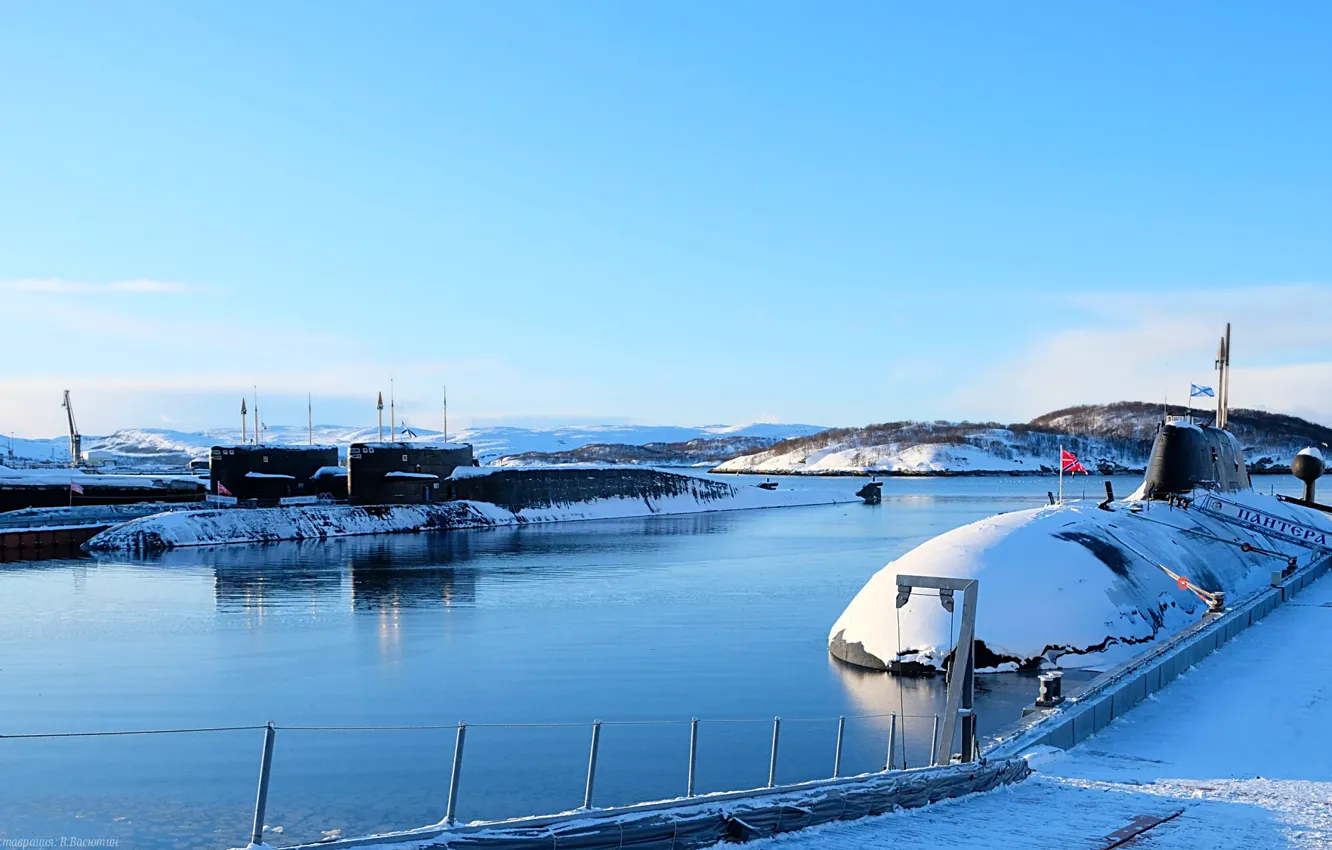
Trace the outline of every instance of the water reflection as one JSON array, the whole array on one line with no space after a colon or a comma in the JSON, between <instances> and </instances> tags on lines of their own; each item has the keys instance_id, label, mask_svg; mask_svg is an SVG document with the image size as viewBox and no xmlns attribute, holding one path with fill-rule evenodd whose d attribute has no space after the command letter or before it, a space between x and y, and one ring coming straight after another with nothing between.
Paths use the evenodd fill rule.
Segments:
<instances>
[{"instance_id":1,"label":"water reflection","mask_svg":"<svg viewBox=\"0 0 1332 850\"><path fill-rule=\"evenodd\" d=\"M652 569L653 554L671 546L673 537L726 534L735 518L717 513L656 519L507 528L452 533L354 537L322 541L288 541L266 544L187 548L132 557L98 554L98 564L212 571L217 609L224 612L260 612L277 608L296 609L348 602L359 610L470 606L476 603L478 581L484 576L503 579L542 570L556 571L627 566L616 554L633 557L635 568ZM40 562L54 569L65 562Z\"/></svg>"},{"instance_id":2,"label":"water reflection","mask_svg":"<svg viewBox=\"0 0 1332 850\"><path fill-rule=\"evenodd\" d=\"M330 603L341 596L342 576L338 571L311 569L291 569L271 570L218 565L214 568L213 586L217 609L223 613L240 612L262 613L269 608L294 608L306 605L316 606L322 603Z\"/></svg>"},{"instance_id":3,"label":"water reflection","mask_svg":"<svg viewBox=\"0 0 1332 850\"><path fill-rule=\"evenodd\" d=\"M873 715L865 721L884 729L888 727L888 715L894 714L908 718L906 725L917 763L927 756L933 717L946 710L946 679L941 675L926 677L899 677L852 666L828 655L829 667L834 670L856 714ZM1033 704L1038 690L1038 679L1036 673L983 673L976 676L974 701L977 718L977 735L982 741L992 738L1014 723L1019 718L1024 707ZM1067 697L1074 695L1098 674L1090 670L1068 670L1064 676Z\"/></svg>"}]
</instances>

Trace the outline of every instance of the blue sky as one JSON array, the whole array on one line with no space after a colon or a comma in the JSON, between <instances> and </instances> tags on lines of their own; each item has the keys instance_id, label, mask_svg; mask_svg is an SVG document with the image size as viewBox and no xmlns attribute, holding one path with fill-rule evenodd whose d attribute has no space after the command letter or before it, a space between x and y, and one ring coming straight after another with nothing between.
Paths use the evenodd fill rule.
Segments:
<instances>
[{"instance_id":1,"label":"blue sky","mask_svg":"<svg viewBox=\"0 0 1332 850\"><path fill-rule=\"evenodd\" d=\"M74 389L84 430L230 425L240 392L259 383L270 423L302 421L307 390L323 422L373 422L373 395L394 376L403 407L433 416L447 382L455 422L621 421L687 424L764 420L851 424L915 417L1023 420L1064 404L1162 396L1208 380L1219 323L1236 322L1234 401L1332 420L1332 109L1332 61L1325 45L1332 9L1325 4L1088 4L684 3L20 3L6 4L0 21L0 429L41 436L62 431L59 390Z\"/></svg>"}]
</instances>

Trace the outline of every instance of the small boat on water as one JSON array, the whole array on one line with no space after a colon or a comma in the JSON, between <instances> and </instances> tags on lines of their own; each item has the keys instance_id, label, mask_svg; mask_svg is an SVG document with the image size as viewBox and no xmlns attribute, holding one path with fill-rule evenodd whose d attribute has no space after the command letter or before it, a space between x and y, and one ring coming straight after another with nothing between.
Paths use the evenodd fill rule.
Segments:
<instances>
[{"instance_id":1,"label":"small boat on water","mask_svg":"<svg viewBox=\"0 0 1332 850\"><path fill-rule=\"evenodd\" d=\"M1060 503L994 516L942 534L906 553L873 576L831 627L828 650L836 658L859 667L905 673L928 673L942 668L953 651L957 631L951 614L936 599L917 594L897 609L897 575L921 575L980 580L975 649L977 669L1104 668L1140 652L1142 645L1167 637L1198 621L1204 614L1270 585L1273 577L1332 555L1332 509L1314 502L1314 483L1325 467L1317 448L1302 451L1291 468L1306 484L1304 499L1259 494L1252 488L1240 441L1226 429L1225 389L1228 375L1228 343L1224 341L1216 422L1201 425L1185 419L1161 422L1142 485L1127 498L1116 500L1108 487L1106 500Z\"/></svg>"}]
</instances>

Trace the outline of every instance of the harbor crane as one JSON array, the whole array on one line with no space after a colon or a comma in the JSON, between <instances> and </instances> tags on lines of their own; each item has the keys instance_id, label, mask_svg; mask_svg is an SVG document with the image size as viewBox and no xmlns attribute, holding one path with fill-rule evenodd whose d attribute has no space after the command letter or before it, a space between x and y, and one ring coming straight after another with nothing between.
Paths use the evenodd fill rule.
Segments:
<instances>
[{"instance_id":1,"label":"harbor crane","mask_svg":"<svg viewBox=\"0 0 1332 850\"><path fill-rule=\"evenodd\" d=\"M78 431L70 397L70 391L65 389L62 406L67 412L70 445L71 467L77 467L82 460L81 445L81 435Z\"/></svg>"}]
</instances>

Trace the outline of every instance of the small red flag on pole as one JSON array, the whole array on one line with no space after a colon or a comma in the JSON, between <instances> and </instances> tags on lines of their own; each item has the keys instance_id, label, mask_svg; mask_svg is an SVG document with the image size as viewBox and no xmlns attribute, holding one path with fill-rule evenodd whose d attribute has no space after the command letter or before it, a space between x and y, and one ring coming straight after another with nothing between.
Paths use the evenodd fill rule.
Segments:
<instances>
[{"instance_id":1,"label":"small red flag on pole","mask_svg":"<svg viewBox=\"0 0 1332 850\"><path fill-rule=\"evenodd\" d=\"M1076 456L1069 452L1061 448L1061 471L1073 474L1080 472L1085 474L1089 474L1087 469L1081 464Z\"/></svg>"}]
</instances>

